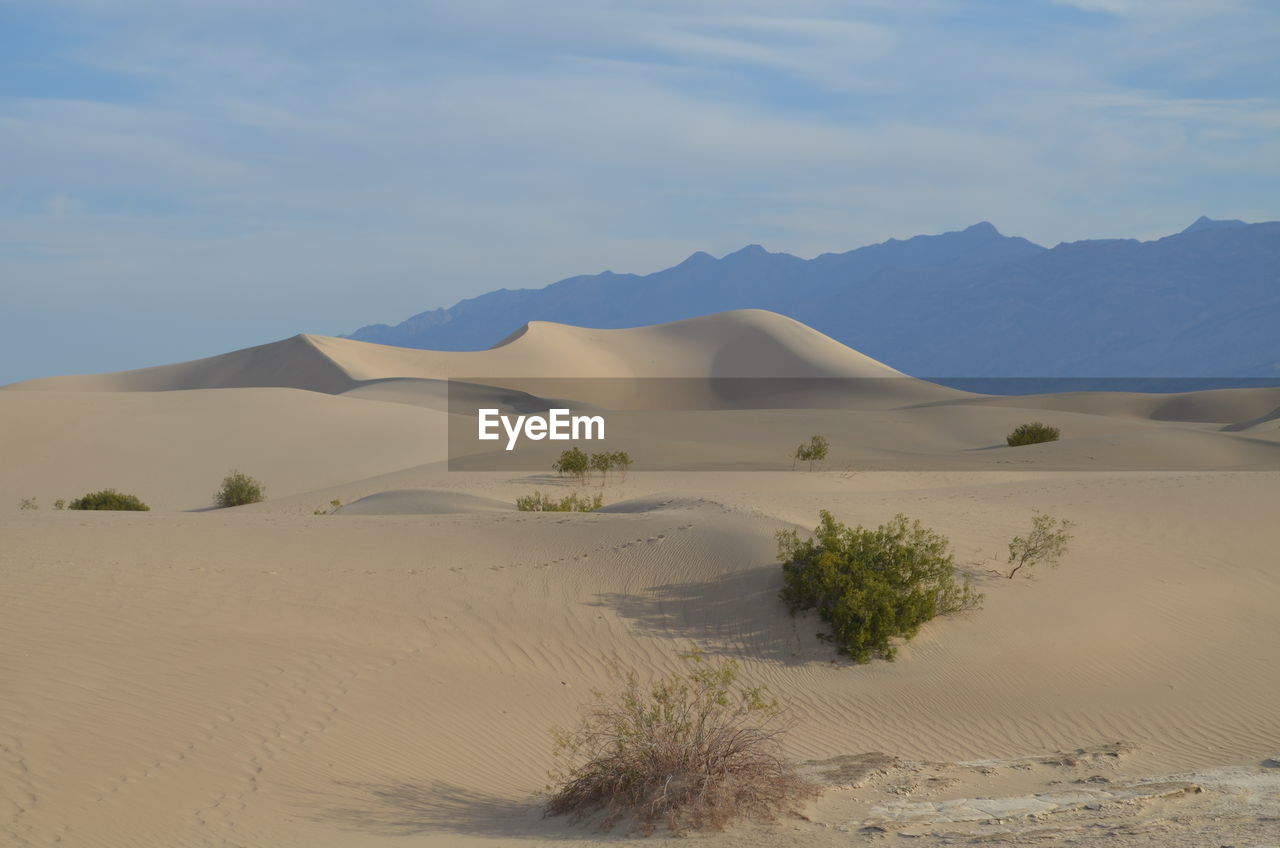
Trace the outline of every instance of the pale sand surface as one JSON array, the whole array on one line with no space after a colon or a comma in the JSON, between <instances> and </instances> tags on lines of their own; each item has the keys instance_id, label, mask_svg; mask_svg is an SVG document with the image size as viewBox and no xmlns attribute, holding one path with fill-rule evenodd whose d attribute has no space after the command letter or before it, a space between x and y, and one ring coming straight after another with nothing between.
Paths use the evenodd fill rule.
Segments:
<instances>
[{"instance_id":1,"label":"pale sand surface","mask_svg":"<svg viewBox=\"0 0 1280 848\"><path fill-rule=\"evenodd\" d=\"M407 382L379 399L371 381L401 376L424 386L449 374L395 365L402 352L359 348L365 371L308 352L360 343L310 339L300 361L231 353L241 378L293 387L219 388L207 385L226 363L167 366L206 387L162 383L173 375L79 378L52 391L0 391L0 586L0 844L27 846L281 846L611 844L633 840L539 815L554 725L569 725L613 655L649 674L672 669L690 645L742 660L748 678L768 685L793 711L789 753L805 762L882 752L886 756L807 767L832 787L797 820L737 827L697 842L767 846L1000 841L1006 844L1275 845L1280 838L1280 769L1259 765L1280 750L1280 566L1274 526L1280 471L1014 470L634 472L604 488L607 510L590 515L524 514L506 507L535 488L566 494L571 488L547 473L448 472L442 463L445 416ZM902 511L945 534L987 598L982 610L931 622L892 662L857 666L836 660L814 619L790 619L777 599L776 528L813 526L822 507L851 523L875 525ZM1169 452L1270 469L1274 420L1249 439L1219 428L1266 404L1230 394L1223 409L1192 397L1190 421L1158 421L1126 404L1113 416L1074 406L1078 436L1035 448L1077 468L1104 446L1154 464ZM988 574L1036 508L1078 523L1062 567L1012 582ZM912 450L939 455L967 449L1010 421L999 404L919 407ZM738 437L752 450L789 452L797 425L835 423L849 412L787 410L751 418ZM771 322L752 312L744 326L705 318L678 365L695 375L744 333L759 345ZM783 324L767 344L798 351L786 367L864 372L876 363L817 344L806 359L807 329ZM52 512L50 502L108 485L145 494L153 513ZM272 500L236 510L199 512L231 465L265 480ZM655 362L685 342L670 327L630 331L633 359L656 337ZM541 330L604 346L609 333L541 326L490 354L514 349ZM846 458L865 460L884 446L852 444ZM18 497L39 496L39 512L16 511ZM333 515L313 515L336 498L349 505Z\"/></svg>"}]
</instances>

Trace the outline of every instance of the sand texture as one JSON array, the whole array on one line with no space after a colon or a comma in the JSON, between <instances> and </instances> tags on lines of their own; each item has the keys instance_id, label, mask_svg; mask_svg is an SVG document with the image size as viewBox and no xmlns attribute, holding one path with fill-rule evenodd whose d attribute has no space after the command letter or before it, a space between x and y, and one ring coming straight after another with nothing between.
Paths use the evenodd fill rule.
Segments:
<instances>
[{"instance_id":1,"label":"sand texture","mask_svg":"<svg viewBox=\"0 0 1280 848\"><path fill-rule=\"evenodd\" d=\"M1277 845L1280 830L1280 598L1275 509L1280 500L1280 398L1268 388L1158 397L1085 394L993 400L917 382L788 319L750 310L643 329L603 331L536 323L490 351L442 354L306 336L200 361L119 374L45 379L0 389L0 846L467 846L653 844L622 830L609 835L540 814L555 726L568 726L613 657L647 675L673 670L688 647L740 660L749 679L769 686L795 719L787 750L826 791L797 817L697 838L698 844L767 846L905 844ZM528 376L885 378L886 391L842 408L632 410L619 418L638 466L600 487L607 508L592 514L520 513L511 504L535 489L565 496L572 484L546 471L448 471L443 380L458 376L509 399L504 379ZM790 618L778 598L775 530L812 527L824 507L851 524L875 525L903 512L951 538L958 565L987 596L982 609L932 621L892 661L857 666L836 657L816 618ZM997 576L1009 537L1026 530L1034 509L1075 521L1075 537L1060 567L1012 581ZM642 461L698 427L723 432L724 470L644 471ZM54 511L52 501L108 486L141 495L149 513ZM211 511L216 484L233 466L265 482L268 502ZM1010 425L1050 413L1065 431L1061 442L1011 450L1002 444ZM833 454L824 471L790 471L793 445L813 431L829 435Z\"/></svg>"}]
</instances>

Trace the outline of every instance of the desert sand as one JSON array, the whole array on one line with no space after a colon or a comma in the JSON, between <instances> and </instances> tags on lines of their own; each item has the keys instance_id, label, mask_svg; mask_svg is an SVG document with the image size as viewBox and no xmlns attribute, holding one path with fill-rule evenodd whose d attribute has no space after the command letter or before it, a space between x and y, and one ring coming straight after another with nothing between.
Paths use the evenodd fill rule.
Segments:
<instances>
[{"instance_id":1,"label":"desert sand","mask_svg":"<svg viewBox=\"0 0 1280 848\"><path fill-rule=\"evenodd\" d=\"M570 726L612 657L649 675L676 669L688 647L741 660L747 679L767 685L791 711L788 753L828 789L799 816L696 838L700 844L763 846L995 842L1004 844L1277 845L1280 836L1280 650L1280 567L1273 516L1280 497L1280 390L1250 389L1168 396L1090 394L988 399L912 380L787 318L749 310L636 330L591 330L536 322L489 351L444 354L307 335L206 360L131 372L29 381L0 389L0 574L0 844L19 846L469 846L649 843L540 815L555 726ZM882 387L850 402L753 411L693 402L685 409L619 411L618 429L636 469L599 487L607 507L592 514L519 513L511 504L535 488L563 495L575 487L545 470L448 470L444 379L465 378L501 397L519 378L534 377L762 377L867 379ZM815 618L790 618L778 598L775 530L813 527L822 508L851 524L873 526L903 512L951 538L958 564L986 595L983 609L934 620L890 662L854 665L837 657ZM991 574L1036 509L1076 522L1075 537L1061 566L1012 581ZM146 513L53 511L52 501L109 486L140 495L153 509ZM217 483L233 467L265 482L267 502L211 511ZM720 471L645 471L645 456L681 461L677 435L693 433L690 461L721 433ZM1002 444L1012 425L1039 418L1063 428L1062 441L1015 449ZM832 439L826 471L791 471L791 450L812 432ZM18 499L35 497L41 509L19 512Z\"/></svg>"}]
</instances>

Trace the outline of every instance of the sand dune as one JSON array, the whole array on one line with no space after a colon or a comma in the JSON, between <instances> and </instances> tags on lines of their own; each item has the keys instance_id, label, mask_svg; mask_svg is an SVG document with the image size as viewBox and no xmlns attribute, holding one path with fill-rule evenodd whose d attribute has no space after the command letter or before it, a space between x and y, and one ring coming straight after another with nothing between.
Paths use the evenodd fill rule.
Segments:
<instances>
[{"instance_id":1,"label":"sand dune","mask_svg":"<svg viewBox=\"0 0 1280 848\"><path fill-rule=\"evenodd\" d=\"M1016 845L1115 835L1129 846L1220 844L1232 832L1262 843L1280 811L1279 790L1259 763L1278 751L1280 560L1268 531L1280 487L1280 436L1271 389L1166 396L1085 394L992 400L913 381L786 318L749 311L642 329L601 331L535 323L490 351L439 354L307 336L196 362L117 374L32 381L0 392L0 573L0 845L304 846L604 844L589 830L541 817L537 795L550 765L550 727L570 723L612 656L647 674L673 669L688 646L740 659L750 679L767 685L793 709L790 752L817 773L879 762L870 784L840 777L801 820L738 828L705 841L714 846L860 845L897 832L937 846L953 831ZM870 527L903 511L950 537L960 565L988 596L982 610L931 622L892 662L853 666L836 658L815 620L789 618L779 600L774 531L812 527L821 508ZM541 374L616 378L622 405L628 378L689 377L688 409L624 409L610 415L638 468L599 487L607 506L596 514L517 513L512 503L535 489L567 495L574 487L549 471L549 453L527 470L448 471L446 377L469 377L467 400L520 410L543 402L514 384ZM1062 566L1016 582L995 576L1010 537L1025 530L1035 509L1076 521L1076 537ZM152 513L53 512L52 500L110 486L140 494ZM231 510L201 511L231 466L263 479L271 500ZM795 377L794 393L726 398L710 377ZM816 431L832 439L827 472L789 471L794 445ZM1008 449L1003 434L1032 417L1063 427L1057 443ZM804 379L854 379L874 388L839 397ZM945 822L938 811L985 806L1020 813ZM1178 774L1205 791L1151 789L1146 779ZM644 471L644 459L711 468L703 471ZM18 512L17 498L34 496L42 509Z\"/></svg>"},{"instance_id":2,"label":"sand dune","mask_svg":"<svg viewBox=\"0 0 1280 848\"><path fill-rule=\"evenodd\" d=\"M649 327L615 330L593 330L545 322L532 322L489 350L469 352L430 351L391 347L329 337L305 335L202 360L111 374L49 378L14 384L9 389L75 391L148 391L273 386L337 393L371 381L408 378L432 380L475 377L756 377L880 378L905 376L791 319L761 310L743 310Z\"/></svg>"},{"instance_id":3,"label":"sand dune","mask_svg":"<svg viewBox=\"0 0 1280 848\"><path fill-rule=\"evenodd\" d=\"M1274 423L1280 420L1280 405L1274 409L1250 419L1239 421L1224 427L1224 431L1234 432L1252 430L1261 430L1265 429L1275 431Z\"/></svg>"},{"instance_id":4,"label":"sand dune","mask_svg":"<svg viewBox=\"0 0 1280 848\"><path fill-rule=\"evenodd\" d=\"M145 392L224 388L275 387L302 389L315 392L338 393L354 387L356 383L341 365L319 351L316 337L300 335L292 338L200 360L106 374L52 377L27 381L3 387L12 390L85 392Z\"/></svg>"},{"instance_id":5,"label":"sand dune","mask_svg":"<svg viewBox=\"0 0 1280 848\"><path fill-rule=\"evenodd\" d=\"M4 518L9 598L2 626L6 759L0 773L16 809L9 831L29 843L160 845L236 839L251 844L374 845L411 835L427 844L511 844L573 834L564 822L539 820L534 796L547 764L548 726L570 722L587 689L605 682L603 660L613 654L645 669L672 668L678 651L691 644L745 659L750 675L784 696L796 712L792 753L808 760L875 749L930 762L1027 756L1121 739L1136 746L1119 773L1146 774L1252 760L1280 745L1274 714L1276 631L1270 624L1280 578L1259 527L1276 495L1275 475L1068 476L977 479L966 475L837 477L736 474L731 501L711 497L726 482L632 477L629 496L609 515L316 516L281 522L279 512L190 515L18 515ZM794 521L812 524L819 504L870 524L903 509L948 533L989 596L983 611L931 624L895 663L856 667L837 662L808 619L793 623L780 606L771 532ZM1032 582L985 578L982 572L1035 506L1074 518L1082 528L1070 560ZM837 792L810 813L817 823L837 813Z\"/></svg>"},{"instance_id":6,"label":"sand dune","mask_svg":"<svg viewBox=\"0 0 1280 848\"><path fill-rule=\"evenodd\" d=\"M334 514L347 515L434 515L512 511L514 508L511 503L455 491L423 489L381 491L335 509Z\"/></svg>"},{"instance_id":7,"label":"sand dune","mask_svg":"<svg viewBox=\"0 0 1280 848\"><path fill-rule=\"evenodd\" d=\"M966 398L950 401L954 403L978 403L989 405L1141 418L1159 421L1210 423L1229 425L1226 429L1238 429L1280 416L1280 388L1241 388L1165 394L1125 392L1068 392L1057 394L1010 397Z\"/></svg>"},{"instance_id":8,"label":"sand dune","mask_svg":"<svg viewBox=\"0 0 1280 848\"><path fill-rule=\"evenodd\" d=\"M7 389L33 391L157 391L271 386L356 396L440 408L442 380L454 379L621 408L721 408L757 403L762 394L781 393L781 398L766 405L841 406L868 400L881 406L960 398L962 393L908 377L789 318L761 310L741 310L650 327L615 330L595 330L534 321L487 351L449 352L405 349L327 337L306 335L203 360L112 374L49 378L14 384ZM645 384L661 377L693 381L682 386ZM745 386L728 383L715 386L703 381L745 379L761 381ZM779 377L814 381L804 386L768 382Z\"/></svg>"},{"instance_id":9,"label":"sand dune","mask_svg":"<svg viewBox=\"0 0 1280 848\"><path fill-rule=\"evenodd\" d=\"M4 457L4 472L0 479L0 497L7 508L23 497L35 497L48 509L56 498L70 499L108 486L135 493L155 509L196 509L209 506L219 483L229 470L236 467L262 479L274 497L330 486L444 458L445 415L430 410L396 404L378 404L291 389L264 388L160 392L0 392L0 456Z\"/></svg>"}]
</instances>

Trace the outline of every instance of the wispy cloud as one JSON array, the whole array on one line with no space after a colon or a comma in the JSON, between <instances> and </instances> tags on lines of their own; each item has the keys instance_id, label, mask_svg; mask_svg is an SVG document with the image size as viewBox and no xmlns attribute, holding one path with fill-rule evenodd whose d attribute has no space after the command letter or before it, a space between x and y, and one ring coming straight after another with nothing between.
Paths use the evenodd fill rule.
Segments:
<instances>
[{"instance_id":1,"label":"wispy cloud","mask_svg":"<svg viewBox=\"0 0 1280 848\"><path fill-rule=\"evenodd\" d=\"M1280 12L1260 3L1208 3L1119 0L1013 4L799 0L792 4L698 0L644 4L589 0L537 5L507 0L463 4L398 0L358 7L332 0L239 0L194 6L147 0L10 0L0 12L14 15L23 49L0 56L0 156L7 162L0 199L0 278L11 323L76 302L145 334L148 320L189 323L191 339L210 339L252 309L254 332L343 331L365 322L394 319L494 287L532 286L595 269L654 271L697 249L725 252L750 241L806 255L990 219L1006 231L1044 242L1105 235L1145 235L1179 228L1199 214L1279 218L1280 63L1269 48L1280 35ZM176 348L154 360L214 351Z\"/></svg>"},{"instance_id":2,"label":"wispy cloud","mask_svg":"<svg viewBox=\"0 0 1280 848\"><path fill-rule=\"evenodd\" d=\"M1056 4L1078 8L1086 11L1107 13L1118 16L1128 16L1145 15L1165 17L1174 16L1206 17L1237 12L1253 5L1246 0L1051 0Z\"/></svg>"}]
</instances>

